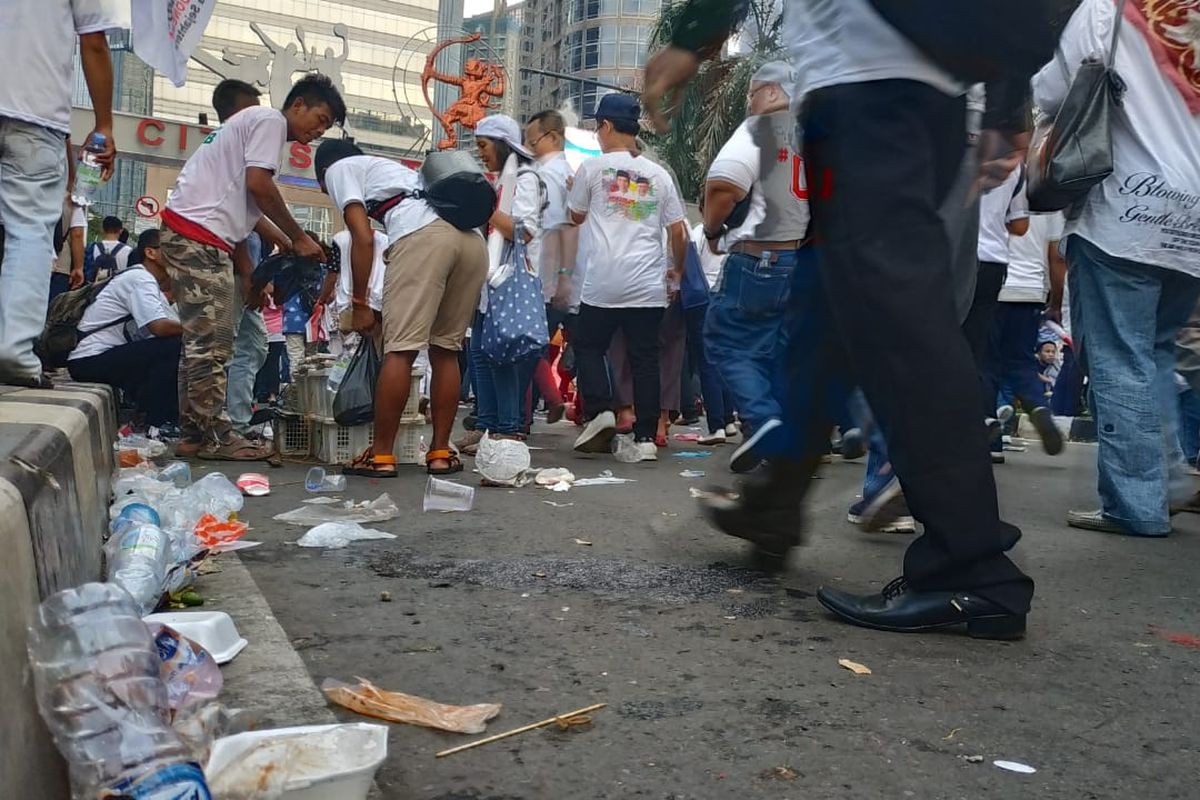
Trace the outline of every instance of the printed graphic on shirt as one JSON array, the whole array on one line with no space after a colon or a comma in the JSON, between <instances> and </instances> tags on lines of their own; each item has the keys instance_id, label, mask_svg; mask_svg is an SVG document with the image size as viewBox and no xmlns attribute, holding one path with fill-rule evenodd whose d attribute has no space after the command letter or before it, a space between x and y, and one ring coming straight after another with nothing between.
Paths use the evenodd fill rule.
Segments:
<instances>
[{"instance_id":1,"label":"printed graphic on shirt","mask_svg":"<svg viewBox=\"0 0 1200 800\"><path fill-rule=\"evenodd\" d=\"M606 215L610 216L621 215L630 220L641 221L657 214L659 202L658 189L649 178L633 170L626 169L606 168L602 174L602 179L607 189L607 195L605 207Z\"/></svg>"},{"instance_id":2,"label":"printed graphic on shirt","mask_svg":"<svg viewBox=\"0 0 1200 800\"><path fill-rule=\"evenodd\" d=\"M1169 184L1162 175L1149 172L1137 172L1128 176L1121 183L1117 193L1130 201L1117 221L1122 223L1157 228L1161 237L1157 247L1165 251L1178 251L1200 254L1200 214L1196 213L1200 205L1200 193L1179 189Z\"/></svg>"},{"instance_id":3,"label":"printed graphic on shirt","mask_svg":"<svg viewBox=\"0 0 1200 800\"><path fill-rule=\"evenodd\" d=\"M1200 10L1195 2L1176 0L1140 0L1126 7L1125 15L1145 34L1153 56L1164 75L1178 90L1193 114L1200 113Z\"/></svg>"}]
</instances>

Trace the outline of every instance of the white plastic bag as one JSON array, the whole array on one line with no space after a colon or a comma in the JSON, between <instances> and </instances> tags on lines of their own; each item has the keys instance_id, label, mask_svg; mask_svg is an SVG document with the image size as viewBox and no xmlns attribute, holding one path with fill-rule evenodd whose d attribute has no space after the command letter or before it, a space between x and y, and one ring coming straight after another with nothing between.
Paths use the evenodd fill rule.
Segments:
<instances>
[{"instance_id":1,"label":"white plastic bag","mask_svg":"<svg viewBox=\"0 0 1200 800\"><path fill-rule=\"evenodd\" d=\"M304 505L291 511L276 515L273 519L294 525L311 526L327 522L337 522L374 523L389 520L399 515L398 507L388 494L384 493L371 502L355 503L348 501L341 505Z\"/></svg>"},{"instance_id":2,"label":"white plastic bag","mask_svg":"<svg viewBox=\"0 0 1200 800\"><path fill-rule=\"evenodd\" d=\"M491 483L502 485L517 485L521 477L530 466L531 461L529 448L524 442L506 439L494 439L486 435L480 440L476 457L476 466L482 478Z\"/></svg>"},{"instance_id":3,"label":"white plastic bag","mask_svg":"<svg viewBox=\"0 0 1200 800\"><path fill-rule=\"evenodd\" d=\"M392 539L396 538L395 534L373 529L363 528L359 523L333 522L325 522L314 527L296 542L301 547L318 547L332 549L342 548L355 541L378 539Z\"/></svg>"}]
</instances>

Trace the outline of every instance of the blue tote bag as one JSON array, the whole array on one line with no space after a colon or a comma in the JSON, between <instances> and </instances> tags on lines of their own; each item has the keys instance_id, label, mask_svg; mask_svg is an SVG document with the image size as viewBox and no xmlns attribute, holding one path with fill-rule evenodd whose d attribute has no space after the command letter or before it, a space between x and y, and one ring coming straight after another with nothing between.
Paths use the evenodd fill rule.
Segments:
<instances>
[{"instance_id":1,"label":"blue tote bag","mask_svg":"<svg viewBox=\"0 0 1200 800\"><path fill-rule=\"evenodd\" d=\"M543 352L549 344L549 339L541 279L530 268L525 244L519 227L515 233L516 242L512 248L512 274L498 286L488 286L488 310L482 325L482 351L492 361L498 364L515 363Z\"/></svg>"}]
</instances>

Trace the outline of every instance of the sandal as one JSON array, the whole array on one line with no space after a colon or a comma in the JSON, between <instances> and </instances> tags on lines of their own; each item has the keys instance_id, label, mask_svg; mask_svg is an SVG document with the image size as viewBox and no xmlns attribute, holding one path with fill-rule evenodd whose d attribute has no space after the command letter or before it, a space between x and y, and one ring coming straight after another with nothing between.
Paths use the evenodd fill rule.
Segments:
<instances>
[{"instance_id":1,"label":"sandal","mask_svg":"<svg viewBox=\"0 0 1200 800\"><path fill-rule=\"evenodd\" d=\"M272 454L270 448L252 442L239 434L232 433L225 442L210 443L201 448L196 454L198 458L205 460L232 461L238 462L267 460Z\"/></svg>"},{"instance_id":2,"label":"sandal","mask_svg":"<svg viewBox=\"0 0 1200 800\"><path fill-rule=\"evenodd\" d=\"M396 466L397 462L394 454L378 455L373 454L372 446L368 448L342 468L342 475L352 476L382 478L394 478L398 476Z\"/></svg>"},{"instance_id":3,"label":"sandal","mask_svg":"<svg viewBox=\"0 0 1200 800\"><path fill-rule=\"evenodd\" d=\"M459 457L450 450L429 450L426 456L427 473L430 475L447 475L461 472L464 468L462 462ZM435 461L445 461L449 466L445 468L434 468L431 464Z\"/></svg>"}]
</instances>

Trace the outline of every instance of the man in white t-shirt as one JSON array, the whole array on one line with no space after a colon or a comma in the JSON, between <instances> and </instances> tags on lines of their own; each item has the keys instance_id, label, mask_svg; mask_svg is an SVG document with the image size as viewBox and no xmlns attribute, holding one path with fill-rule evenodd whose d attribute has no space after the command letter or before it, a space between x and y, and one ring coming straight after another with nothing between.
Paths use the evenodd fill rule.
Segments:
<instances>
[{"instance_id":1,"label":"man in white t-shirt","mask_svg":"<svg viewBox=\"0 0 1200 800\"><path fill-rule=\"evenodd\" d=\"M198 454L203 458L240 461L265 459L270 453L234 431L224 410L227 386L226 369L234 346L234 251L266 216L290 239L294 254L323 261L324 253L293 218L273 181L287 140L308 143L345 118L345 103L327 76L309 74L296 83L280 111L266 107L249 107L237 113L223 126L210 134L185 164L163 210L162 255L171 279L183 329L183 363L180 383L181 423L184 438L176 454Z\"/></svg>"},{"instance_id":2,"label":"man in white t-shirt","mask_svg":"<svg viewBox=\"0 0 1200 800\"><path fill-rule=\"evenodd\" d=\"M80 62L93 99L94 133L105 136L104 151L97 156L105 179L111 176L115 154L111 112L112 68L105 30L118 27L110 5L104 0L3 0L0 4L0 48L9 71L0 82L0 214L5 226L3 262L0 266L0 383L34 386L42 384L41 365L32 345L44 328L51 276L48 262L53 252L53 229L61 213L68 169L64 142L70 131L74 44L78 36Z\"/></svg>"},{"instance_id":3,"label":"man in white t-shirt","mask_svg":"<svg viewBox=\"0 0 1200 800\"><path fill-rule=\"evenodd\" d=\"M85 277L88 282L105 280L126 269L133 249L119 238L125 228L123 222L117 217L109 215L104 217L101 224L101 239L95 241L89 245L85 257Z\"/></svg>"},{"instance_id":4,"label":"man in white t-shirt","mask_svg":"<svg viewBox=\"0 0 1200 800\"><path fill-rule=\"evenodd\" d=\"M63 239L52 269L50 292L49 296L51 301L60 294L82 286L85 280L84 275L86 220L85 210L68 199L64 203L62 216L59 223L63 229Z\"/></svg>"},{"instance_id":5,"label":"man in white t-shirt","mask_svg":"<svg viewBox=\"0 0 1200 800\"><path fill-rule=\"evenodd\" d=\"M816 342L790 342L791 318L812 315L812 306L825 304L815 265L815 252L807 244L809 216L802 157L793 149L794 118L788 108L795 78L788 62L776 61L764 65L750 79L748 101L750 113L718 153L706 175L704 217L706 248L712 253L728 251L721 278L709 308L704 335L706 345L732 395L743 426L744 439L729 461L734 472L748 472L767 455L787 452L794 442L783 417L788 392L786 363L791 348L815 351ZM731 224L731 216L740 205L745 216Z\"/></svg>"},{"instance_id":6,"label":"man in white t-shirt","mask_svg":"<svg viewBox=\"0 0 1200 800\"><path fill-rule=\"evenodd\" d=\"M140 413L145 415L144 424L159 428L176 425L179 417L178 380L182 328L163 291L170 289L170 281L158 259L157 248L146 246L142 249L143 261L110 279L83 313L78 326L80 341L68 357L67 369L74 380L109 384L122 390Z\"/></svg>"},{"instance_id":7,"label":"man in white t-shirt","mask_svg":"<svg viewBox=\"0 0 1200 800\"><path fill-rule=\"evenodd\" d=\"M355 145L342 139L323 142L313 158L317 181L341 212L350 235L349 262L342 260L341 273L350 273L351 329L367 336L376 332L381 324L381 343L384 356L375 396L375 444L343 468L345 474L387 478L398 474L392 447L409 393L413 365L421 349L428 349L431 372L430 399L433 433L425 463L431 475L462 471L462 463L448 446L458 404L460 375L458 357L489 266L483 238L475 231L462 231L440 218L425 200L409 195L423 187L418 173L390 159L364 155ZM371 219L384 223L387 241L380 313L371 306L371 286L378 249Z\"/></svg>"},{"instance_id":8,"label":"man in white t-shirt","mask_svg":"<svg viewBox=\"0 0 1200 800\"><path fill-rule=\"evenodd\" d=\"M587 262L573 344L587 422L574 447L579 452L609 452L616 429L614 403L605 356L616 330L623 330L632 371L636 420L633 434L642 459L657 459L655 439L660 411L659 326L668 302L668 292L677 291L686 258L687 230L682 201L667 171L643 156L635 156L640 112L636 99L616 92L603 97L596 108L597 132L603 155L586 160L576 172L567 202L573 223L585 226L588 241ZM669 232L672 267L664 273L664 228Z\"/></svg>"}]
</instances>

